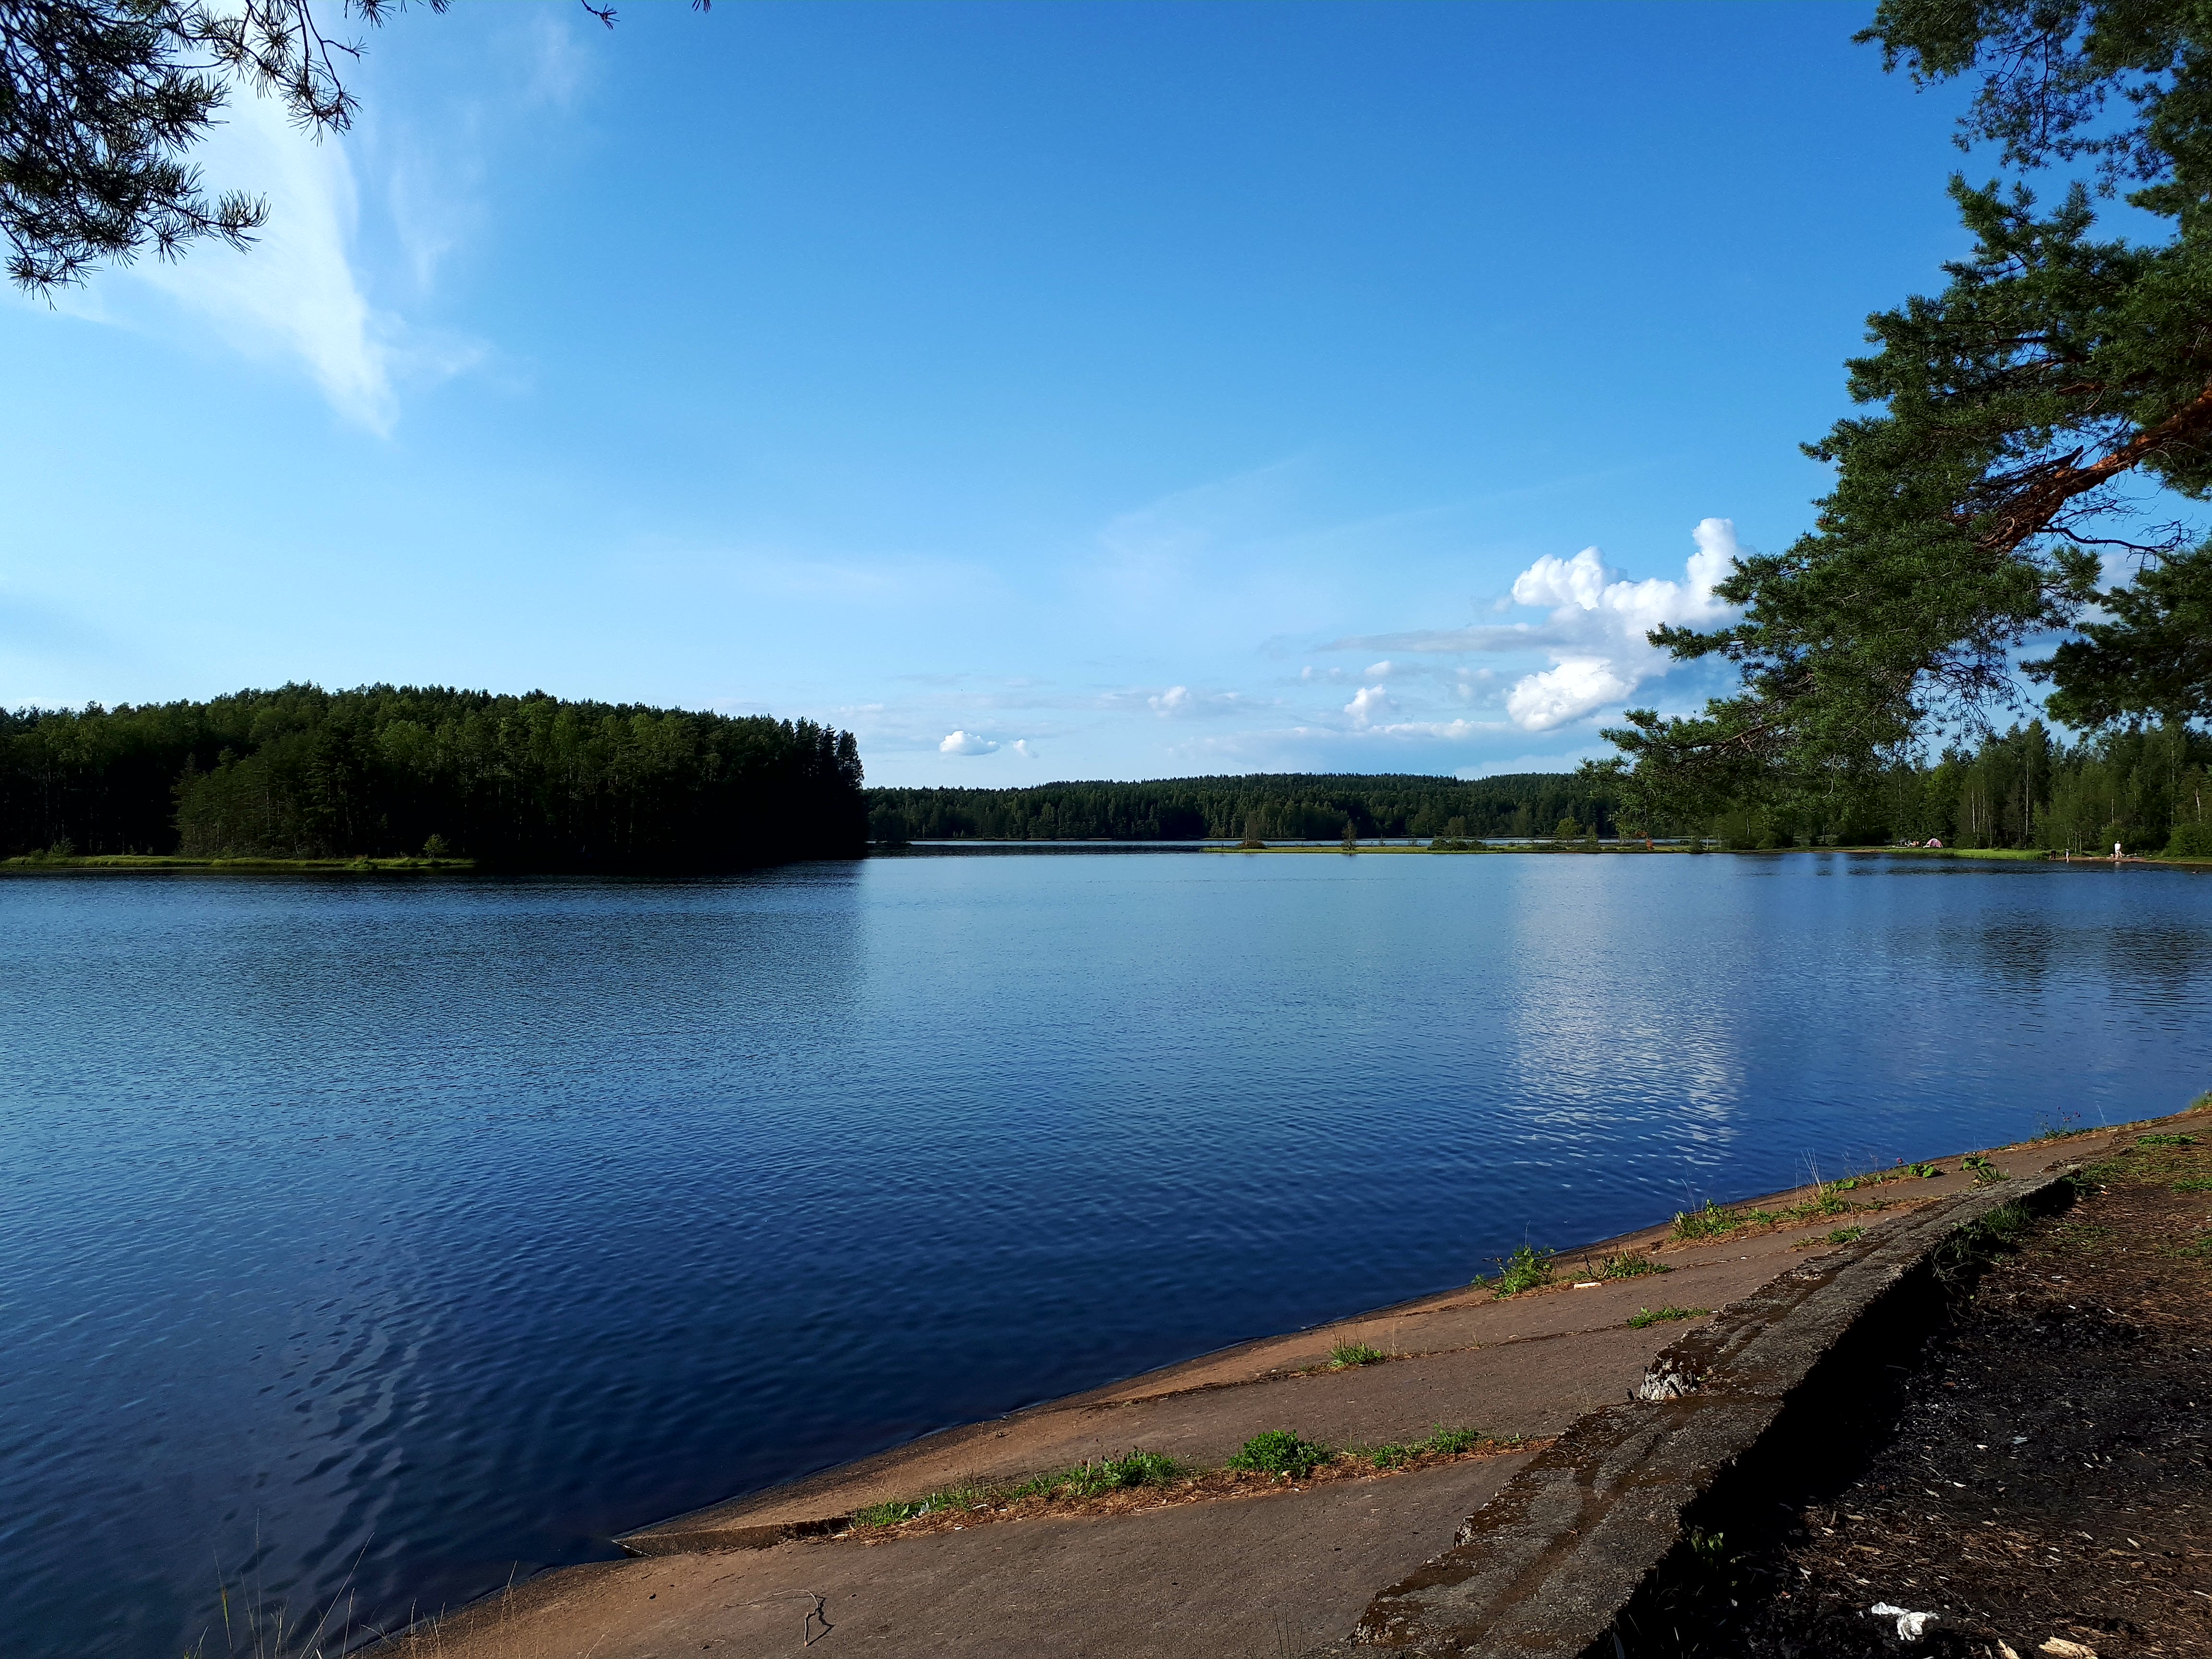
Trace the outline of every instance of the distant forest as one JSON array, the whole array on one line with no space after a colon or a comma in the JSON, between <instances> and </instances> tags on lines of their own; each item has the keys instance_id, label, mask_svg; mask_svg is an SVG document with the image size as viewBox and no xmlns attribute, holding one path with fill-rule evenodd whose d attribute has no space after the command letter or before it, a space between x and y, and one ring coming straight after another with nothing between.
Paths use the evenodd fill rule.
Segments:
<instances>
[{"instance_id":1,"label":"distant forest","mask_svg":"<svg viewBox=\"0 0 2212 1659\"><path fill-rule=\"evenodd\" d=\"M507 867L540 869L714 869L861 853L866 837L861 766L853 736L811 723L445 689L377 685L337 692L298 684L212 699L107 709L0 711L0 853L179 853L198 856L391 856L434 851Z\"/></svg>"},{"instance_id":2,"label":"distant forest","mask_svg":"<svg viewBox=\"0 0 2212 1659\"><path fill-rule=\"evenodd\" d=\"M2212 738L2180 724L2114 733L2069 745L2035 722L1919 763L1899 766L1861 787L1824 799L1727 810L1709 818L1652 823L1655 836L1705 837L1741 850L1809 845L1877 845L1935 836L1954 847L2108 850L2118 841L2131 853L2167 850L2212 857ZM1065 782L1011 789L878 788L867 791L869 836L881 844L923 840L1056 840L1339 839L1349 823L1359 837L1474 838L1636 834L1615 820L1619 800L1601 775L1532 772L1468 781L1421 775L1253 775L1130 782Z\"/></svg>"},{"instance_id":3,"label":"distant forest","mask_svg":"<svg viewBox=\"0 0 2212 1659\"><path fill-rule=\"evenodd\" d=\"M1933 763L1895 768L1869 787L1824 805L1778 806L1726 812L1709 828L1727 846L1773 848L1820 841L1864 843L1937 836L1954 847L2063 849L2108 853L2116 842L2133 854L2169 850L2191 856L2212 856L2212 738L2179 723L2118 732L2069 745L2036 721L1966 747L1948 748Z\"/></svg>"},{"instance_id":4,"label":"distant forest","mask_svg":"<svg viewBox=\"0 0 2212 1659\"><path fill-rule=\"evenodd\" d=\"M878 842L946 839L1055 840L1338 839L1350 823L1360 836L1484 837L1552 834L1565 819L1613 835L1611 795L1573 773L1509 775L1472 781L1422 775L1261 775L1188 778L1142 782L1065 782L1011 789L879 788L868 791L869 836Z\"/></svg>"}]
</instances>

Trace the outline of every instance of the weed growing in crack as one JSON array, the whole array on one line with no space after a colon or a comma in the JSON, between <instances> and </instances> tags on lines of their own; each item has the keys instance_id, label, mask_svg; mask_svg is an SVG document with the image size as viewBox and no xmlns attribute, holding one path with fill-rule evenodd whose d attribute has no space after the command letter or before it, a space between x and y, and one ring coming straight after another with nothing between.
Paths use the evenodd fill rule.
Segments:
<instances>
[{"instance_id":1,"label":"weed growing in crack","mask_svg":"<svg viewBox=\"0 0 2212 1659\"><path fill-rule=\"evenodd\" d=\"M1626 1322L1631 1328L1643 1329L1664 1322L1684 1320L1710 1313L1709 1309L1677 1307L1670 1304L1656 1310L1646 1308L1629 1318Z\"/></svg>"},{"instance_id":2,"label":"weed growing in crack","mask_svg":"<svg viewBox=\"0 0 2212 1659\"><path fill-rule=\"evenodd\" d=\"M1328 1449L1289 1430L1266 1431L1248 1439L1227 1462L1229 1468L1293 1479L1304 1478L1332 1455Z\"/></svg>"},{"instance_id":3,"label":"weed growing in crack","mask_svg":"<svg viewBox=\"0 0 2212 1659\"><path fill-rule=\"evenodd\" d=\"M1379 1471L1396 1468L1427 1455L1457 1455L1495 1441L1496 1437L1474 1430L1445 1428L1440 1425L1429 1437L1413 1443L1389 1443L1360 1449L1356 1455L1373 1463Z\"/></svg>"}]
</instances>

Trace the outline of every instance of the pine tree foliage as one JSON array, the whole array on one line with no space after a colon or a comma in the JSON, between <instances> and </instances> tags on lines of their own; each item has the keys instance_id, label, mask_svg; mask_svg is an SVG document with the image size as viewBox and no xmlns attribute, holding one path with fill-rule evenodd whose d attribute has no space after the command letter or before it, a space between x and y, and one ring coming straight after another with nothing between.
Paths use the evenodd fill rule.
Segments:
<instances>
[{"instance_id":1,"label":"pine tree foliage","mask_svg":"<svg viewBox=\"0 0 2212 1659\"><path fill-rule=\"evenodd\" d=\"M1746 556L1717 591L1743 611L1740 623L1709 633L1666 628L1652 636L1683 658L1720 657L1739 671L1741 689L1686 720L1635 710L1611 737L1626 758L1607 765L1631 816L1711 811L1727 802L1848 800L1936 729L1984 732L2020 696L2014 667L2022 649L2071 632L2054 653L2027 667L2058 685L2054 712L2084 725L2212 716L2203 630L2212 544L2191 545L2191 506L2212 495L2212 5L2193 0L1885 0L1866 34L1921 81L1978 73L1983 82L1960 141L1994 143L2015 169L2067 162L2089 170L2046 209L2022 182L1950 186L1975 251L1947 268L1945 289L1869 319L1873 352L1848 364L1850 396L1871 412L1844 419L1808 452L1836 469L1812 532L1781 554ZM2093 185L2166 220L2171 235L2150 246L2097 234ZM2114 562L2142 579L2115 591L2101 586Z\"/></svg>"}]
</instances>

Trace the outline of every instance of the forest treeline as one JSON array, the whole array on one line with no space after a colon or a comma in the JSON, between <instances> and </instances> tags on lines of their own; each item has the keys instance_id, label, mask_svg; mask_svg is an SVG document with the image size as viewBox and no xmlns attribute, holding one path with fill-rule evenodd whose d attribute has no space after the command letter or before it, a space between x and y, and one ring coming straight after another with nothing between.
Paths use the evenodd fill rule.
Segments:
<instances>
[{"instance_id":1,"label":"forest treeline","mask_svg":"<svg viewBox=\"0 0 2212 1659\"><path fill-rule=\"evenodd\" d=\"M1612 799L1577 774L1537 773L1468 781L1421 775L1261 775L1185 778L1139 782L1092 781L1054 783L1020 788L878 788L868 791L870 836L879 842L944 839L1165 841L1208 839L1339 839L1349 823L1359 836L1506 836L1552 834L1564 818L1612 835Z\"/></svg>"},{"instance_id":2,"label":"forest treeline","mask_svg":"<svg viewBox=\"0 0 2212 1659\"><path fill-rule=\"evenodd\" d=\"M1893 767L1869 788L1826 803L1739 807L1723 812L1708 829L1727 846L1757 848L1824 842L1871 844L1937 837L1952 846L1970 848L2034 848L2108 854L2117 842L2128 851L2212 858L2212 738L2179 722L2118 731L2068 744L2038 720L1967 746L1952 746L1931 763Z\"/></svg>"},{"instance_id":3,"label":"forest treeline","mask_svg":"<svg viewBox=\"0 0 2212 1659\"><path fill-rule=\"evenodd\" d=\"M1360 837L1463 838L1637 834L1708 838L1744 850L1808 845L1875 846L1935 837L1960 848L2125 849L2212 857L2212 739L2179 723L2114 732L2069 744L2037 721L1882 774L1873 787L1820 801L1729 806L1712 816L1623 823L1622 805L1601 771L1508 775L1470 781L1419 775L1253 775L1127 782L1064 782L1017 788L877 788L867 791L869 837L880 843L937 840L1338 840L1349 824Z\"/></svg>"},{"instance_id":4,"label":"forest treeline","mask_svg":"<svg viewBox=\"0 0 2212 1659\"><path fill-rule=\"evenodd\" d=\"M537 869L715 869L862 852L866 823L860 762L852 734L798 721L445 689L373 685L340 692L297 684L199 702L0 714L0 852L178 853L197 856L391 856L433 851L501 866Z\"/></svg>"}]
</instances>

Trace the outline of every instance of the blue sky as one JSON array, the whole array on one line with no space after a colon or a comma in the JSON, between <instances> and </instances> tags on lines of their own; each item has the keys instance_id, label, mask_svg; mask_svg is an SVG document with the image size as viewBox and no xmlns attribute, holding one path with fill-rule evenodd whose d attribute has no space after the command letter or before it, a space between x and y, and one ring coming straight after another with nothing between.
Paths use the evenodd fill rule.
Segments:
<instances>
[{"instance_id":1,"label":"blue sky","mask_svg":"<svg viewBox=\"0 0 2212 1659\"><path fill-rule=\"evenodd\" d=\"M1958 94L1918 93L1850 39L1867 6L1054 4L627 5L612 33L569 3L462 3L368 33L357 131L317 148L248 100L205 155L210 179L262 189L276 216L261 247L105 273L58 303L0 301L8 533L0 544L0 703L161 701L292 679L434 683L812 717L855 729L872 781L1000 783L1267 769L1483 772L1571 766L1624 705L1689 708L1714 686L1641 644L1652 621L1716 615L1702 588L1735 544L1778 549L1805 528L1824 473L1796 450L1844 410L1842 368L1869 311L1934 288L1964 242L1942 195Z\"/></svg>"}]
</instances>

